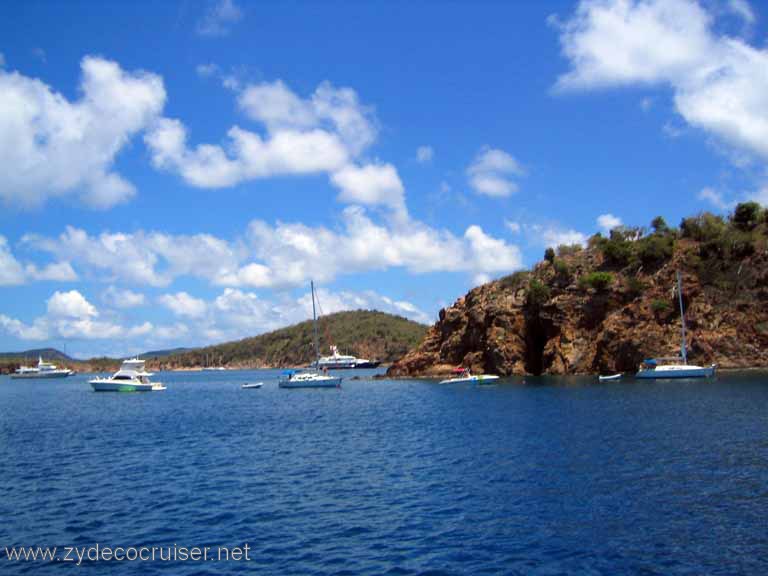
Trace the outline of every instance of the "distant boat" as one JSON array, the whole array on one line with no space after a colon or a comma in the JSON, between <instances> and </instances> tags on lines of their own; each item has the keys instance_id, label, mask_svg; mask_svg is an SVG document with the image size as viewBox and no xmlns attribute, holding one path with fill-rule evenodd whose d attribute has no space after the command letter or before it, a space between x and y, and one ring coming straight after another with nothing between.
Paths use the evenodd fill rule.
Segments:
<instances>
[{"instance_id":1,"label":"distant boat","mask_svg":"<svg viewBox=\"0 0 768 576\"><path fill-rule=\"evenodd\" d=\"M680 358L651 358L644 360L636 374L636 378L647 379L690 378L698 378L711 377L715 374L716 364L705 367L687 364L686 335L685 314L683 305L681 275L677 270L677 288L681 318L681 329L682 333Z\"/></svg>"},{"instance_id":2,"label":"distant boat","mask_svg":"<svg viewBox=\"0 0 768 576\"><path fill-rule=\"evenodd\" d=\"M468 368L456 368L454 371L458 376L440 381L439 384L471 383L476 383L480 385L489 383L500 378L496 375L487 375L483 374L474 376Z\"/></svg>"},{"instance_id":3,"label":"distant boat","mask_svg":"<svg viewBox=\"0 0 768 576\"><path fill-rule=\"evenodd\" d=\"M151 382L149 379L153 374L145 371L145 360L141 360L137 358L124 360L119 370L113 376L106 378L96 378L89 381L94 391L101 392L109 391L116 392L135 392L158 391L167 390L163 384L156 382Z\"/></svg>"},{"instance_id":4,"label":"distant boat","mask_svg":"<svg viewBox=\"0 0 768 576\"><path fill-rule=\"evenodd\" d=\"M350 369L375 368L379 366L380 361L358 358L352 355L345 355L339 354L337 346L330 345L331 355L320 357L319 360L313 363L313 367L332 369Z\"/></svg>"},{"instance_id":5,"label":"distant boat","mask_svg":"<svg viewBox=\"0 0 768 576\"><path fill-rule=\"evenodd\" d=\"M62 378L74 374L74 371L67 369L60 369L54 364L43 361L41 356L39 356L38 365L35 367L20 366L10 377L14 379L35 379Z\"/></svg>"},{"instance_id":6,"label":"distant boat","mask_svg":"<svg viewBox=\"0 0 768 576\"><path fill-rule=\"evenodd\" d=\"M316 368L303 371L295 371L291 370L284 372L283 378L279 380L278 386L282 388L340 388L342 377L328 375L325 368L321 373ZM314 365L317 366L320 358L317 325L317 318L315 304L314 284L311 282L312 303L313 313L313 332L315 355L315 361Z\"/></svg>"},{"instance_id":7,"label":"distant boat","mask_svg":"<svg viewBox=\"0 0 768 576\"><path fill-rule=\"evenodd\" d=\"M619 374L607 375L599 375L598 377L599 381L612 381L621 379L622 375L621 373L617 373Z\"/></svg>"},{"instance_id":8,"label":"distant boat","mask_svg":"<svg viewBox=\"0 0 768 576\"><path fill-rule=\"evenodd\" d=\"M257 389L262 387L263 386L263 382L258 382L256 383L246 383L242 384L241 388L244 389Z\"/></svg>"}]
</instances>

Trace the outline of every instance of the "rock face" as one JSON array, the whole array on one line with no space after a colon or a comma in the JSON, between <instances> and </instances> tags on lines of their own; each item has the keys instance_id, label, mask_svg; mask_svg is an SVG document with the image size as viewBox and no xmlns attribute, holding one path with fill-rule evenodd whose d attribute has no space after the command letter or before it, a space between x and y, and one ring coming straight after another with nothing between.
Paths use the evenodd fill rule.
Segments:
<instances>
[{"instance_id":1,"label":"rock face","mask_svg":"<svg viewBox=\"0 0 768 576\"><path fill-rule=\"evenodd\" d=\"M720 264L715 279L710 279L699 257L700 245L693 240L679 239L672 256L651 270L611 270L608 286L595 289L583 281L583 277L596 270L607 270L602 252L593 248L560 258L560 271L554 262L541 262L530 272L523 272L476 288L439 313L439 321L431 327L421 344L390 367L389 376L440 376L461 365L476 371L501 375L524 374L578 374L634 371L644 357L675 356L680 352L681 322L674 288L676 269L682 272L689 363L704 365L715 363L724 368L768 367L768 254L764 248L740 260ZM530 297L534 283L540 288L538 302Z\"/></svg>"}]
</instances>

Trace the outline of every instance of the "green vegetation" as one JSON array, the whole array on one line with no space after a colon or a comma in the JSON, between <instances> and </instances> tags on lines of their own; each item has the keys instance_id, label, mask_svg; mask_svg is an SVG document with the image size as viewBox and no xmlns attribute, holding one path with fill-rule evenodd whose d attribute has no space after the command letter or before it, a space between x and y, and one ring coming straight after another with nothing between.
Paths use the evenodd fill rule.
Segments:
<instances>
[{"instance_id":1,"label":"green vegetation","mask_svg":"<svg viewBox=\"0 0 768 576\"><path fill-rule=\"evenodd\" d=\"M763 219L763 212L759 204L755 202L745 202L737 205L732 216L732 223L739 229L745 231L753 230Z\"/></svg>"},{"instance_id":2,"label":"green vegetation","mask_svg":"<svg viewBox=\"0 0 768 576\"><path fill-rule=\"evenodd\" d=\"M647 287L645 283L642 280L635 276L630 276L626 282L626 289L627 293L630 297L635 298L643 294Z\"/></svg>"},{"instance_id":3,"label":"green vegetation","mask_svg":"<svg viewBox=\"0 0 768 576\"><path fill-rule=\"evenodd\" d=\"M549 247L547 247L544 254L544 259L549 262L553 262L555 258L555 252L553 248Z\"/></svg>"},{"instance_id":4,"label":"green vegetation","mask_svg":"<svg viewBox=\"0 0 768 576\"><path fill-rule=\"evenodd\" d=\"M526 306L531 310L537 310L548 301L551 295L549 287L538 279L532 279L529 284L526 296Z\"/></svg>"},{"instance_id":5,"label":"green vegetation","mask_svg":"<svg viewBox=\"0 0 768 576\"><path fill-rule=\"evenodd\" d=\"M564 244L557 246L557 256L562 257L573 256L581 252L583 249L581 245L577 243L568 245Z\"/></svg>"},{"instance_id":6,"label":"green vegetation","mask_svg":"<svg viewBox=\"0 0 768 576\"><path fill-rule=\"evenodd\" d=\"M651 308L654 313L664 313L670 310L671 306L668 301L664 300L654 299L651 303Z\"/></svg>"},{"instance_id":7,"label":"green vegetation","mask_svg":"<svg viewBox=\"0 0 768 576\"><path fill-rule=\"evenodd\" d=\"M579 286L583 289L591 288L599 292L606 290L613 282L613 274L606 272L601 272L597 271L595 272L591 272L579 278Z\"/></svg>"},{"instance_id":8,"label":"green vegetation","mask_svg":"<svg viewBox=\"0 0 768 576\"><path fill-rule=\"evenodd\" d=\"M427 330L426 326L400 317L376 311L365 311L360 310L332 314L319 318L318 327L322 354L328 354L331 342L339 347L340 352L385 362L390 362L400 357L420 342ZM297 366L306 365L314 359L312 321L306 321L299 324L254 337L171 355L158 359L161 365L168 367L179 366L237 365L258 366Z\"/></svg>"},{"instance_id":9,"label":"green vegetation","mask_svg":"<svg viewBox=\"0 0 768 576\"><path fill-rule=\"evenodd\" d=\"M523 287L526 283L532 272L525 270L520 270L502 278L498 281L501 287L507 290L517 290Z\"/></svg>"},{"instance_id":10,"label":"green vegetation","mask_svg":"<svg viewBox=\"0 0 768 576\"><path fill-rule=\"evenodd\" d=\"M556 275L557 282L566 283L569 281L571 276L571 272L569 267L565 261L560 258L554 260L553 265Z\"/></svg>"}]
</instances>

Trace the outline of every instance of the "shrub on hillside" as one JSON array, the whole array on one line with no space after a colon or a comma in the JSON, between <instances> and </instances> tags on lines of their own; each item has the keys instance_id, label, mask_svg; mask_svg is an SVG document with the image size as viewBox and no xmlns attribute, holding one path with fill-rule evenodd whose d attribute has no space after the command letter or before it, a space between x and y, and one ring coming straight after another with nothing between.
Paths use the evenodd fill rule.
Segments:
<instances>
[{"instance_id":1,"label":"shrub on hillside","mask_svg":"<svg viewBox=\"0 0 768 576\"><path fill-rule=\"evenodd\" d=\"M674 238L670 235L666 235L658 233L654 233L641 239L636 245L637 257L644 266L652 266L661 264L671 258L674 250Z\"/></svg>"},{"instance_id":2,"label":"shrub on hillside","mask_svg":"<svg viewBox=\"0 0 768 576\"><path fill-rule=\"evenodd\" d=\"M743 231L748 231L754 229L760 222L762 218L762 210L760 205L755 202L745 202L737 205L731 218L734 226Z\"/></svg>"},{"instance_id":3,"label":"shrub on hillside","mask_svg":"<svg viewBox=\"0 0 768 576\"><path fill-rule=\"evenodd\" d=\"M582 276L579 280L579 286L583 289L592 288L599 292L606 290L610 286L613 281L613 275L607 272L592 272Z\"/></svg>"},{"instance_id":4,"label":"shrub on hillside","mask_svg":"<svg viewBox=\"0 0 768 576\"><path fill-rule=\"evenodd\" d=\"M626 282L626 290L628 295L632 297L636 297L641 295L645 291L646 287L645 283L641 280L635 276L630 276Z\"/></svg>"},{"instance_id":5,"label":"shrub on hillside","mask_svg":"<svg viewBox=\"0 0 768 576\"><path fill-rule=\"evenodd\" d=\"M654 299L651 303L651 308L654 313L663 313L668 311L671 309L671 305L665 300Z\"/></svg>"},{"instance_id":6,"label":"shrub on hillside","mask_svg":"<svg viewBox=\"0 0 768 576\"><path fill-rule=\"evenodd\" d=\"M547 285L535 278L530 281L526 297L526 304L529 309L539 309L550 297L550 291Z\"/></svg>"},{"instance_id":7,"label":"shrub on hillside","mask_svg":"<svg viewBox=\"0 0 768 576\"><path fill-rule=\"evenodd\" d=\"M570 269L565 261L559 258L554 260L553 264L556 275L557 280L560 282L567 282L570 278L571 273Z\"/></svg>"},{"instance_id":8,"label":"shrub on hillside","mask_svg":"<svg viewBox=\"0 0 768 576\"><path fill-rule=\"evenodd\" d=\"M555 252L553 248L551 247L547 247L544 254L544 259L549 262L551 263L554 261L555 257Z\"/></svg>"},{"instance_id":9,"label":"shrub on hillside","mask_svg":"<svg viewBox=\"0 0 768 576\"><path fill-rule=\"evenodd\" d=\"M575 243L570 245L562 244L558 246L556 251L558 257L564 257L573 255L577 254L583 250L581 244Z\"/></svg>"},{"instance_id":10,"label":"shrub on hillside","mask_svg":"<svg viewBox=\"0 0 768 576\"><path fill-rule=\"evenodd\" d=\"M681 232L683 237L690 238L701 242L705 242L719 239L726 230L726 224L722 217L713 214L708 212L703 212L696 216L683 219L681 223Z\"/></svg>"}]
</instances>

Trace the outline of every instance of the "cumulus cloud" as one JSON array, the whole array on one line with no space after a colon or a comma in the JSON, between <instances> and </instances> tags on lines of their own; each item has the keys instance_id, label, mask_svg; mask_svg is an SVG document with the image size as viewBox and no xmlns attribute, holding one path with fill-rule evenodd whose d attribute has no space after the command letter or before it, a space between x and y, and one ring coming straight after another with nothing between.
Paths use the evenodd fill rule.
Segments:
<instances>
[{"instance_id":1,"label":"cumulus cloud","mask_svg":"<svg viewBox=\"0 0 768 576\"><path fill-rule=\"evenodd\" d=\"M17 285L25 283L25 274L24 269L11 252L5 237L0 236L0 286Z\"/></svg>"},{"instance_id":2,"label":"cumulus cloud","mask_svg":"<svg viewBox=\"0 0 768 576\"><path fill-rule=\"evenodd\" d=\"M80 267L103 274L101 280L128 285L167 286L177 278L186 276L204 279L215 285L235 287L283 288L303 285L311 278L326 283L340 275L396 268L402 268L417 274L433 272L458 272L494 274L505 273L521 267L522 260L518 247L492 237L475 225L468 226L462 236L412 220L390 220L385 224L376 223L362 207L350 206L341 213L341 230L295 223L268 224L262 221L253 221L240 239L228 241L207 234L181 235L139 231L134 233L104 232L94 236L81 229L69 227L58 237L28 235L21 240L25 246L59 256L65 255Z\"/></svg>"},{"instance_id":3,"label":"cumulus cloud","mask_svg":"<svg viewBox=\"0 0 768 576\"><path fill-rule=\"evenodd\" d=\"M431 161L434 155L434 149L430 146L419 146L416 153L416 158L419 163L427 163Z\"/></svg>"},{"instance_id":4,"label":"cumulus cloud","mask_svg":"<svg viewBox=\"0 0 768 576\"><path fill-rule=\"evenodd\" d=\"M607 234L614 228L621 226L623 223L620 218L609 213L608 213L597 216L596 222L601 231Z\"/></svg>"},{"instance_id":5,"label":"cumulus cloud","mask_svg":"<svg viewBox=\"0 0 768 576\"><path fill-rule=\"evenodd\" d=\"M570 62L571 70L559 78L557 85L561 90L585 90L618 86L662 84L672 87L676 110L688 124L714 135L733 146L768 158L768 109L764 104L768 96L768 51L751 46L742 39L718 34L715 30L715 17L694 0L582 0L572 18L559 26L563 53ZM752 9L744 2L732 2L731 6L748 19Z\"/></svg>"},{"instance_id":6,"label":"cumulus cloud","mask_svg":"<svg viewBox=\"0 0 768 576\"><path fill-rule=\"evenodd\" d=\"M240 21L242 17L242 11L236 3L232 0L217 0L211 4L208 10L198 23L197 28L197 33L202 36L213 37L218 37L227 36L231 31L232 27Z\"/></svg>"},{"instance_id":7,"label":"cumulus cloud","mask_svg":"<svg viewBox=\"0 0 768 576\"><path fill-rule=\"evenodd\" d=\"M81 98L71 102L39 80L0 69L0 161L4 167L0 176L0 198L8 204L29 208L41 205L49 197L75 194L85 203L95 208L108 208L135 195L135 187L112 169L115 158L131 139L154 121L163 108L166 96L161 77L143 72L125 72L116 62L89 56L82 60Z\"/></svg>"},{"instance_id":8,"label":"cumulus cloud","mask_svg":"<svg viewBox=\"0 0 768 576\"><path fill-rule=\"evenodd\" d=\"M390 164L369 164L361 167L349 165L333 174L331 180L341 191L338 199L343 202L367 205L382 205L390 207L405 218L406 213L404 193L404 188L395 167Z\"/></svg>"},{"instance_id":9,"label":"cumulus cloud","mask_svg":"<svg viewBox=\"0 0 768 576\"><path fill-rule=\"evenodd\" d=\"M139 293L126 289L120 289L114 286L109 286L102 294L102 299L106 304L115 308L131 308L141 306L145 304L145 297L143 293Z\"/></svg>"},{"instance_id":10,"label":"cumulus cloud","mask_svg":"<svg viewBox=\"0 0 768 576\"><path fill-rule=\"evenodd\" d=\"M525 171L515 158L503 150L485 147L478 154L467 170L467 176L471 187L476 193L493 197L505 197L509 196L518 190L518 186L511 178L525 175Z\"/></svg>"},{"instance_id":11,"label":"cumulus cloud","mask_svg":"<svg viewBox=\"0 0 768 576\"><path fill-rule=\"evenodd\" d=\"M177 119L161 118L145 136L154 167L176 172L190 185L206 188L230 187L246 181L284 175L328 174L331 183L341 191L338 198L341 202L389 207L400 217L406 216L403 186L395 167L385 163L359 161L360 154L375 141L378 130L371 108L361 104L355 91L349 88L337 88L327 82L322 82L308 98L302 98L279 81L247 85L238 95L238 105L247 117L264 125L267 132L263 135L235 126L228 131L225 143L190 146L187 128Z\"/></svg>"},{"instance_id":12,"label":"cumulus cloud","mask_svg":"<svg viewBox=\"0 0 768 576\"><path fill-rule=\"evenodd\" d=\"M719 210L725 211L731 209L735 204L734 202L726 201L722 193L714 188L706 187L699 192L698 197L699 199L707 202Z\"/></svg>"},{"instance_id":13,"label":"cumulus cloud","mask_svg":"<svg viewBox=\"0 0 768 576\"><path fill-rule=\"evenodd\" d=\"M81 293L76 290L72 290L67 292L62 292L56 291L47 302L47 310L49 315L53 317L72 318L84 318L97 316L98 314L95 307L89 302L85 298Z\"/></svg>"},{"instance_id":14,"label":"cumulus cloud","mask_svg":"<svg viewBox=\"0 0 768 576\"><path fill-rule=\"evenodd\" d=\"M20 285L32 280L41 281L57 281L64 282L78 280L77 275L69 262L64 261L48 264L42 267L29 263L22 265L12 253L5 237L0 234L0 286L7 285Z\"/></svg>"},{"instance_id":15,"label":"cumulus cloud","mask_svg":"<svg viewBox=\"0 0 768 576\"><path fill-rule=\"evenodd\" d=\"M734 14L743 20L748 25L753 25L756 21L756 17L748 1L746 0L728 0L728 9Z\"/></svg>"},{"instance_id":16,"label":"cumulus cloud","mask_svg":"<svg viewBox=\"0 0 768 576\"><path fill-rule=\"evenodd\" d=\"M205 301L193 297L185 292L181 291L174 294L167 294L163 295L158 299L161 304L171 310L175 315L190 318L202 318L206 313L207 307Z\"/></svg>"}]
</instances>

